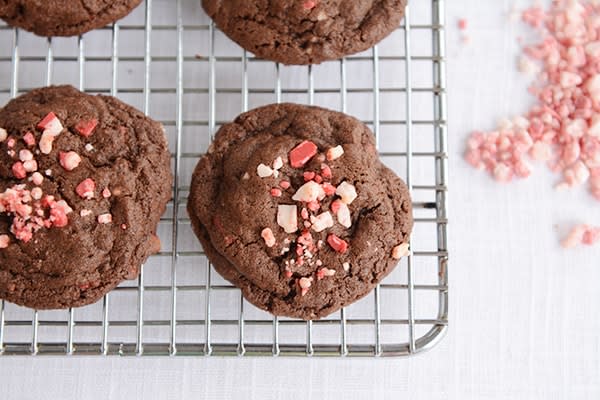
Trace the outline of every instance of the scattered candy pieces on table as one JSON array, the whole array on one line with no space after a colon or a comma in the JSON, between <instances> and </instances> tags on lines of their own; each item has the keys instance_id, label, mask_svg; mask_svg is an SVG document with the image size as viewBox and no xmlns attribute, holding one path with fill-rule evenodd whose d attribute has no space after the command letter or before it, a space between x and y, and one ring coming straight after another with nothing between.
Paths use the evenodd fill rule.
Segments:
<instances>
[{"instance_id":1,"label":"scattered candy pieces on table","mask_svg":"<svg viewBox=\"0 0 600 400\"><path fill-rule=\"evenodd\" d=\"M545 162L549 169L561 177L555 188L561 190L586 185L592 197L600 202L600 6L598 2L579 0L554 0L547 10L538 5L521 12L522 20L537 32L541 38L538 43L523 47L524 55L518 64L521 72L537 74L537 80L528 90L538 101L525 115L501 122L496 130L489 132L475 131L467 141L466 161L475 168L486 171L498 182L507 183L519 178L528 178L532 172L530 161ZM572 248L584 240L585 225L575 226L569 237L563 241L563 247ZM598 243L598 233L586 233L585 244Z\"/></svg>"}]
</instances>

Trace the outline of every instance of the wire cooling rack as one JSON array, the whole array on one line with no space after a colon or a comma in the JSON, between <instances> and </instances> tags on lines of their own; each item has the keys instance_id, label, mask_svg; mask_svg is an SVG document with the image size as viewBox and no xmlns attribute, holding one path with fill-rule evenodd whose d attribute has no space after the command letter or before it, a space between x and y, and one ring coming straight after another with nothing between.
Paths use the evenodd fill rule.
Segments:
<instances>
[{"instance_id":1,"label":"wire cooling rack","mask_svg":"<svg viewBox=\"0 0 600 400\"><path fill-rule=\"evenodd\" d=\"M0 310L0 353L4 355L78 354L127 355L403 356L429 349L446 333L448 308L446 212L447 168L444 0L411 1L402 27L372 50L344 59L312 67L287 67L255 58L235 45L214 27L196 0L148 0L129 16L115 25L75 38L44 39L4 25L0 26L0 99L2 103L37 86L69 83L89 93L112 94L133 105L164 124L169 138L175 175L174 196L158 228L163 250L148 260L138 280L126 282L95 304L83 308L55 311L36 311L2 302ZM238 291L213 271L193 234L185 208L192 170L217 128L243 111L265 104L283 101L315 104L349 113L366 122L374 131L383 161L405 179L413 196L416 222L411 245L414 254L401 262L395 271L366 298L323 320L310 322L273 317L247 303Z\"/></svg>"}]
</instances>

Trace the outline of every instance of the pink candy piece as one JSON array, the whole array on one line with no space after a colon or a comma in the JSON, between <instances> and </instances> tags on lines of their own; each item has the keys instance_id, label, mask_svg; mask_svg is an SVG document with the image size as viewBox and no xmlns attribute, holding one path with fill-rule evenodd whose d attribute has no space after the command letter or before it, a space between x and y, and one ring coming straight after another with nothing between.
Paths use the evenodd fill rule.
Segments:
<instances>
[{"instance_id":1,"label":"pink candy piece","mask_svg":"<svg viewBox=\"0 0 600 400\"><path fill-rule=\"evenodd\" d=\"M18 179L24 179L27 175L27 173L24 166L22 162L19 161L14 164L13 163L12 169L13 175Z\"/></svg>"},{"instance_id":2,"label":"pink candy piece","mask_svg":"<svg viewBox=\"0 0 600 400\"><path fill-rule=\"evenodd\" d=\"M86 199L90 199L94 198L94 193L96 188L96 184L95 183L92 179L88 178L83 181L77 186L75 190L76 192L81 198Z\"/></svg>"},{"instance_id":3,"label":"pink candy piece","mask_svg":"<svg viewBox=\"0 0 600 400\"><path fill-rule=\"evenodd\" d=\"M290 182L286 181L281 181L279 184L280 187L285 190L289 188L291 186Z\"/></svg>"},{"instance_id":4,"label":"pink candy piece","mask_svg":"<svg viewBox=\"0 0 600 400\"><path fill-rule=\"evenodd\" d=\"M337 252L342 254L346 252L348 248L348 243L334 234L329 234L327 238L327 241L330 246Z\"/></svg>"},{"instance_id":5,"label":"pink candy piece","mask_svg":"<svg viewBox=\"0 0 600 400\"><path fill-rule=\"evenodd\" d=\"M290 163L293 168L302 168L308 161L317 154L318 147L311 141L304 141L297 146L290 152L289 157Z\"/></svg>"},{"instance_id":6,"label":"pink candy piece","mask_svg":"<svg viewBox=\"0 0 600 400\"><path fill-rule=\"evenodd\" d=\"M35 146L36 142L35 137L32 132L28 132L24 135L23 139L26 144L31 147L34 146Z\"/></svg>"},{"instance_id":7,"label":"pink candy piece","mask_svg":"<svg viewBox=\"0 0 600 400\"><path fill-rule=\"evenodd\" d=\"M98 216L98 220L97 218L99 224L108 224L112 222L112 216L110 213L106 213Z\"/></svg>"},{"instance_id":8,"label":"pink candy piece","mask_svg":"<svg viewBox=\"0 0 600 400\"><path fill-rule=\"evenodd\" d=\"M10 238L9 236L4 234L5 235L0 235L0 249L5 249L9 246L10 242Z\"/></svg>"},{"instance_id":9,"label":"pink candy piece","mask_svg":"<svg viewBox=\"0 0 600 400\"><path fill-rule=\"evenodd\" d=\"M312 10L317 5L317 1L315 0L304 0L303 4L303 8L306 10Z\"/></svg>"},{"instance_id":10,"label":"pink candy piece","mask_svg":"<svg viewBox=\"0 0 600 400\"><path fill-rule=\"evenodd\" d=\"M91 136L98 124L98 120L96 119L92 119L90 120L86 120L78 122L75 126L75 130L82 136L87 138L87 137Z\"/></svg>"},{"instance_id":11,"label":"pink candy piece","mask_svg":"<svg viewBox=\"0 0 600 400\"><path fill-rule=\"evenodd\" d=\"M261 233L261 237L264 239L265 243L269 248L273 247L276 243L276 239L274 235L272 230L269 228L264 228Z\"/></svg>"},{"instance_id":12,"label":"pink candy piece","mask_svg":"<svg viewBox=\"0 0 600 400\"><path fill-rule=\"evenodd\" d=\"M59 160L62 167L67 171L71 171L78 167L81 161L81 157L77 153L73 151L67 152L59 152Z\"/></svg>"},{"instance_id":13,"label":"pink candy piece","mask_svg":"<svg viewBox=\"0 0 600 400\"><path fill-rule=\"evenodd\" d=\"M107 199L111 197L113 195L108 187L104 189L103 188L102 194L103 198Z\"/></svg>"}]
</instances>

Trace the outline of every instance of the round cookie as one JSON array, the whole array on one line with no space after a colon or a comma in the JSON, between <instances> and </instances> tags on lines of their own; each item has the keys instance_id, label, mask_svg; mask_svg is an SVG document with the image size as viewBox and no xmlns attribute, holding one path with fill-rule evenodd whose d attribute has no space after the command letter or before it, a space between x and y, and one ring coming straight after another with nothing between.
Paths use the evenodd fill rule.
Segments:
<instances>
[{"instance_id":1,"label":"round cookie","mask_svg":"<svg viewBox=\"0 0 600 400\"><path fill-rule=\"evenodd\" d=\"M142 0L87 0L83 1L63 0L42 1L36 0L2 0L0 4L0 18L12 26L24 29L40 36L76 36L107 25L124 17L140 4Z\"/></svg>"},{"instance_id":2,"label":"round cookie","mask_svg":"<svg viewBox=\"0 0 600 400\"><path fill-rule=\"evenodd\" d=\"M21 305L39 309L67 308L93 303L124 280L136 278L146 258L160 249L160 243L155 234L157 224L171 195L170 155L162 126L135 109L112 97L87 95L69 86L55 86L34 90L9 102L0 112L0 298Z\"/></svg>"},{"instance_id":3,"label":"round cookie","mask_svg":"<svg viewBox=\"0 0 600 400\"><path fill-rule=\"evenodd\" d=\"M223 276L241 289L248 300L257 306L275 314L306 319L320 318L363 297L394 268L400 257L407 254L409 237L412 226L412 209L407 187L397 176L379 161L372 134L366 126L352 117L326 109L290 104L265 106L244 114L220 129L207 154L199 162L193 174L188 209L193 227L215 269Z\"/></svg>"},{"instance_id":4,"label":"round cookie","mask_svg":"<svg viewBox=\"0 0 600 400\"><path fill-rule=\"evenodd\" d=\"M333 60L368 49L383 39L399 26L406 6L407 0L379 0L359 1L337 0L263 0L257 1L235 0L202 0L203 8L223 32L242 47L260 57L285 64L294 64L298 65L317 64L327 60Z\"/></svg>"}]
</instances>

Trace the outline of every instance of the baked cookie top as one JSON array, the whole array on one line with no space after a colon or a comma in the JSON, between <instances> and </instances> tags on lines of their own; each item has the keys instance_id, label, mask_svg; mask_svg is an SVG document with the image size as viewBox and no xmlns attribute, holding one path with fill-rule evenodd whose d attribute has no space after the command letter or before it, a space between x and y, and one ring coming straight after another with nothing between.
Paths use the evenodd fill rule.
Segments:
<instances>
[{"instance_id":1,"label":"baked cookie top","mask_svg":"<svg viewBox=\"0 0 600 400\"><path fill-rule=\"evenodd\" d=\"M380 162L371 131L358 120L340 113L320 108L289 104L265 106L244 114L220 129L206 156L200 160L193 176L188 209L194 228L215 268L226 278L241 287L249 301L276 314L310 319L319 318L366 295L397 263L399 258L407 253L412 221L410 196L404 183Z\"/></svg>"},{"instance_id":2,"label":"baked cookie top","mask_svg":"<svg viewBox=\"0 0 600 400\"><path fill-rule=\"evenodd\" d=\"M142 0L53 0L49 1L29 0L1 0L0 5L0 17L10 25L27 30L41 36L77 36L94 29L100 28L124 17L140 4Z\"/></svg>"},{"instance_id":3,"label":"baked cookie top","mask_svg":"<svg viewBox=\"0 0 600 400\"><path fill-rule=\"evenodd\" d=\"M94 302L125 279L135 279L145 258L159 250L160 244L155 234L156 226L171 194L170 156L162 126L135 109L112 97L87 95L69 86L56 86L34 90L9 102L0 112L0 298L29 307L43 309L79 306Z\"/></svg>"},{"instance_id":4,"label":"baked cookie top","mask_svg":"<svg viewBox=\"0 0 600 400\"><path fill-rule=\"evenodd\" d=\"M406 0L363 0L359 1L337 0L262 0L255 1L237 0L202 0L202 5L207 13L224 33L241 46L259 57L287 64L303 65L320 63L363 51L373 46L399 27L406 5Z\"/></svg>"}]
</instances>

